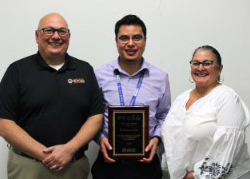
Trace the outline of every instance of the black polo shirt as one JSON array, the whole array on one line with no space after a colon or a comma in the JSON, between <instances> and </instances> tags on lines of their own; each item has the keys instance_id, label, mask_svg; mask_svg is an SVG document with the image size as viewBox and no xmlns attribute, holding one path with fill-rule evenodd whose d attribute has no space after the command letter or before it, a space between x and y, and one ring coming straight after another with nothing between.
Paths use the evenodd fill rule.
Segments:
<instances>
[{"instance_id":1,"label":"black polo shirt","mask_svg":"<svg viewBox=\"0 0 250 179\"><path fill-rule=\"evenodd\" d=\"M3 118L13 120L36 140L48 147L59 144L64 144L74 137L89 116L103 113L103 109L102 96L97 83L93 69L87 62L82 61L70 56L67 53L65 63L62 68L58 71L48 66L42 58L39 53L38 53L22 59L11 64L2 79L0 86L0 118ZM83 148L86 150L87 146Z\"/></svg>"}]
</instances>

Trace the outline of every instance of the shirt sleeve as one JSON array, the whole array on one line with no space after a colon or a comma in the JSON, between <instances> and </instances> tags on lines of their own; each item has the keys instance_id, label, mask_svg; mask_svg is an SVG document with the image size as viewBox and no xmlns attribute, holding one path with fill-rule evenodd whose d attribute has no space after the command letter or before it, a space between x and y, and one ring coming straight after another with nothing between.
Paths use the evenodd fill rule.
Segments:
<instances>
[{"instance_id":1,"label":"shirt sleeve","mask_svg":"<svg viewBox=\"0 0 250 179\"><path fill-rule=\"evenodd\" d=\"M161 127L169 111L171 104L171 100L170 87L168 77L168 75L166 75L165 82L165 87L164 92L161 99L159 100L159 104L158 104L156 113L155 115L157 120L157 124L155 128L154 136L161 136Z\"/></svg>"},{"instance_id":2,"label":"shirt sleeve","mask_svg":"<svg viewBox=\"0 0 250 179\"><path fill-rule=\"evenodd\" d=\"M99 138L104 137L108 138L109 123L108 114L108 108L107 110L108 106L108 103L103 96L104 108L105 108L104 110L103 117L104 115L103 125L100 136L99 137ZM101 89L102 91L102 88Z\"/></svg>"},{"instance_id":3,"label":"shirt sleeve","mask_svg":"<svg viewBox=\"0 0 250 179\"><path fill-rule=\"evenodd\" d=\"M104 119L103 120L103 125L101 130L96 136L94 139L94 141L98 144L100 140L100 138L104 136L107 137L108 137L108 124L107 120L108 122L106 115L107 117L107 109L106 111L107 106L105 100L101 82L102 80L101 76L103 75L100 73L104 71L102 70L98 69L94 71L95 73L95 74L97 81L98 87L102 95L102 104L104 109L103 110Z\"/></svg>"},{"instance_id":4,"label":"shirt sleeve","mask_svg":"<svg viewBox=\"0 0 250 179\"><path fill-rule=\"evenodd\" d=\"M19 114L19 98L18 79L18 72L15 66L13 64L8 67L8 68L1 81L0 88L0 118L13 120L16 121L17 121Z\"/></svg>"},{"instance_id":5,"label":"shirt sleeve","mask_svg":"<svg viewBox=\"0 0 250 179\"><path fill-rule=\"evenodd\" d=\"M90 73L90 74L92 78L92 87L91 85L92 91L91 102L89 110L89 116L92 116L98 114L103 114L103 96L101 91L98 85L96 77L92 67L91 66Z\"/></svg>"},{"instance_id":6,"label":"shirt sleeve","mask_svg":"<svg viewBox=\"0 0 250 179\"><path fill-rule=\"evenodd\" d=\"M222 179L226 177L234 168L237 161L241 155L240 154L246 150L245 139L245 129L249 122L249 113L244 103L237 94L233 93L228 94L222 94L214 105L218 107L215 108L215 114L217 114L217 129L213 137L213 141L211 146L204 158L204 159L198 162L194 166L195 178L197 179L218 178Z\"/></svg>"}]
</instances>

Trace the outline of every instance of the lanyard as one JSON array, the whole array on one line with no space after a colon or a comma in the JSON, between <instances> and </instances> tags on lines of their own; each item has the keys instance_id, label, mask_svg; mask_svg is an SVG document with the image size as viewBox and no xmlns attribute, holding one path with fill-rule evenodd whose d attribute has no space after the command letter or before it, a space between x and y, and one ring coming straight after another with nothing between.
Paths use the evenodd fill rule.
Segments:
<instances>
[{"instance_id":1,"label":"lanyard","mask_svg":"<svg viewBox=\"0 0 250 179\"><path fill-rule=\"evenodd\" d=\"M129 106L133 106L135 105L135 101L141 86L143 78L144 78L145 70L142 70L140 74L139 80L138 80L135 91L134 90L133 95L129 104ZM120 74L118 70L116 70L116 77L118 90L120 102L121 106L125 106L124 98L123 97L122 86L120 76Z\"/></svg>"}]
</instances>

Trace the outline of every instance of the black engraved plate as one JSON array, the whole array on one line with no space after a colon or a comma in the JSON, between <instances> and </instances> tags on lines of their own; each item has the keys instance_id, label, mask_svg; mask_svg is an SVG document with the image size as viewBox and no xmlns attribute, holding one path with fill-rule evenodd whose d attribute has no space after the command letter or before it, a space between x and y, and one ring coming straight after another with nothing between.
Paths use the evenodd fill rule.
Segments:
<instances>
[{"instance_id":1,"label":"black engraved plate","mask_svg":"<svg viewBox=\"0 0 250 179\"><path fill-rule=\"evenodd\" d=\"M148 122L149 118L149 106L109 106L109 141L113 149L111 153L110 152L111 157L117 160L138 160L148 156L148 153L145 152L145 149L148 144L149 140L149 130L148 132L149 124Z\"/></svg>"}]
</instances>

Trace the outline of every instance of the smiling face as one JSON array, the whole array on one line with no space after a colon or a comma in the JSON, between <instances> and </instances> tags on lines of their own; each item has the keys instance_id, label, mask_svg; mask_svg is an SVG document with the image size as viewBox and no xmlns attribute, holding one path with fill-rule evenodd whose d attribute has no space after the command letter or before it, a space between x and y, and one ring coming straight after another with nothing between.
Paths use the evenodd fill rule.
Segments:
<instances>
[{"instance_id":1,"label":"smiling face","mask_svg":"<svg viewBox=\"0 0 250 179\"><path fill-rule=\"evenodd\" d=\"M37 29L36 34L36 39L38 46L39 51L43 57L48 58L64 58L65 55L67 51L69 45L70 33L67 35L63 37L60 36L57 31L51 36L45 35L43 31L38 31ZM38 29L46 28L61 29L68 29L68 26L66 21L61 15L54 13L52 13L42 18L40 21Z\"/></svg>"},{"instance_id":2,"label":"smiling face","mask_svg":"<svg viewBox=\"0 0 250 179\"><path fill-rule=\"evenodd\" d=\"M141 26L137 25L124 25L120 26L116 41L117 45L117 48L119 53L119 57L121 61L141 61L142 59L142 55L144 51L146 43L146 38L143 33L142 28ZM126 42L122 41L122 38L120 37L129 37L130 39ZM138 41L137 39L136 41L136 37L140 37L139 36L143 38Z\"/></svg>"},{"instance_id":3,"label":"smiling face","mask_svg":"<svg viewBox=\"0 0 250 179\"><path fill-rule=\"evenodd\" d=\"M222 70L222 66L218 65L217 60L216 60L214 55L211 51L207 50L198 50L194 55L192 61L197 61L202 62L206 60L210 60L214 63L208 66L204 66L200 64L199 66L192 66L191 64L191 75L193 79L196 84L196 87L201 88L208 88L212 87L218 83L217 79L218 80Z\"/></svg>"}]
</instances>

